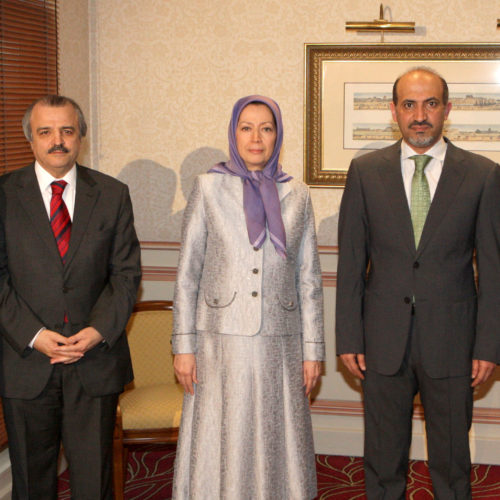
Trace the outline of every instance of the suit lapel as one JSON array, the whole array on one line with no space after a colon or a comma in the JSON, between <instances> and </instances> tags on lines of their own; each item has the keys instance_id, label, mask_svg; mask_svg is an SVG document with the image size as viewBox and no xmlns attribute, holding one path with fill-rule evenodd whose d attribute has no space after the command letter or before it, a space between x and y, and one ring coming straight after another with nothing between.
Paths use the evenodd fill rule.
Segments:
<instances>
[{"instance_id":1,"label":"suit lapel","mask_svg":"<svg viewBox=\"0 0 500 500\"><path fill-rule=\"evenodd\" d=\"M384 151L381 162L378 166L379 174L386 191L387 197L392 209L391 211L395 221L395 226L401 230L401 235L411 252L415 252L415 245L413 229L410 212L402 178L401 167L401 141L399 141Z\"/></svg>"},{"instance_id":2,"label":"suit lapel","mask_svg":"<svg viewBox=\"0 0 500 500\"><path fill-rule=\"evenodd\" d=\"M221 176L222 180L222 187L225 191L225 195L227 192L228 199L232 199L234 203L240 207L243 206L243 180L239 177L228 174L220 174L216 173L212 175L217 175Z\"/></svg>"},{"instance_id":3,"label":"suit lapel","mask_svg":"<svg viewBox=\"0 0 500 500\"><path fill-rule=\"evenodd\" d=\"M278 194L280 201L281 201L290 193L292 188L291 189L290 181L282 183L276 183Z\"/></svg>"},{"instance_id":4,"label":"suit lapel","mask_svg":"<svg viewBox=\"0 0 500 500\"><path fill-rule=\"evenodd\" d=\"M57 246L50 224L49 217L43 201L33 164L23 171L23 175L19 179L17 185L17 193L20 205L26 212L36 232L44 243L55 260L59 261L62 267L62 263Z\"/></svg>"},{"instance_id":5,"label":"suit lapel","mask_svg":"<svg viewBox=\"0 0 500 500\"><path fill-rule=\"evenodd\" d=\"M77 178L75 202L74 213L71 232L71 236L67 255L65 269L67 270L70 266L76 252L87 229L88 224L96 202L98 199L100 192L94 179L88 175L86 169L77 165Z\"/></svg>"},{"instance_id":6,"label":"suit lapel","mask_svg":"<svg viewBox=\"0 0 500 500\"><path fill-rule=\"evenodd\" d=\"M457 148L448 142L446 154L441 175L439 179L435 194L430 207L423 230L418 250L418 254L420 254L439 227L455 197L464 179L466 171L463 161L463 155L460 149Z\"/></svg>"}]
</instances>

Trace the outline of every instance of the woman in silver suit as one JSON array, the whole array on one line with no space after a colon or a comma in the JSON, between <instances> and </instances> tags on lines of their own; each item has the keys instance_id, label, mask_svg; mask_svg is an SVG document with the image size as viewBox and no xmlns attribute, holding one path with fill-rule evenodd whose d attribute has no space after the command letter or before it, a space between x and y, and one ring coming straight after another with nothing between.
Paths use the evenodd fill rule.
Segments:
<instances>
[{"instance_id":1,"label":"woman in silver suit","mask_svg":"<svg viewBox=\"0 0 500 500\"><path fill-rule=\"evenodd\" d=\"M283 137L281 113L277 103L267 97L252 95L236 101L229 127L230 161L216 165L196 179L184 216L182 241L175 292L173 345L175 373L186 391L175 468L173 494L174 499L273 499L294 500L313 499L316 495L316 476L312 430L307 397L319 379L324 355L323 300L313 212L308 187L282 171L279 158Z\"/></svg>"}]
</instances>

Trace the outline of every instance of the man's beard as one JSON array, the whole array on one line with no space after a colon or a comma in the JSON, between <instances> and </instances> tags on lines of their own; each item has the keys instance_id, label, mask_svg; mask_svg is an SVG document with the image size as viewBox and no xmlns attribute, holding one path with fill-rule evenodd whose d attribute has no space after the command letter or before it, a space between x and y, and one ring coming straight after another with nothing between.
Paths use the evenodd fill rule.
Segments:
<instances>
[{"instance_id":1,"label":"man's beard","mask_svg":"<svg viewBox=\"0 0 500 500\"><path fill-rule=\"evenodd\" d=\"M409 136L406 141L411 145L420 148L427 147L432 145L437 142L442 133L442 126L438 129L434 129L433 125L426 121L421 122L414 122L409 126L410 130L413 125L426 125L430 127L431 134L426 136L418 134L414 136Z\"/></svg>"},{"instance_id":2,"label":"man's beard","mask_svg":"<svg viewBox=\"0 0 500 500\"><path fill-rule=\"evenodd\" d=\"M424 137L418 136L412 136L408 137L408 143L414 146L419 148L426 147L433 145L437 140L436 135L432 135Z\"/></svg>"}]
</instances>

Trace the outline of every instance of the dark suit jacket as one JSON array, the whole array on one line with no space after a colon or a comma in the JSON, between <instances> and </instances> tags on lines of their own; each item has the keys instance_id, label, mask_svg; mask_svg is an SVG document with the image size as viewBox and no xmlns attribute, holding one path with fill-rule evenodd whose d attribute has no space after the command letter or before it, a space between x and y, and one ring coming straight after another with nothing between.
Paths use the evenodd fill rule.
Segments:
<instances>
[{"instance_id":1,"label":"dark suit jacket","mask_svg":"<svg viewBox=\"0 0 500 500\"><path fill-rule=\"evenodd\" d=\"M136 293L140 280L140 249L133 224L132 207L127 187L116 179L82 166L77 166L77 184L71 237L65 267L61 261L34 170L34 165L0 177L0 320L1 338L0 395L12 398L32 399L44 389L53 368L44 354L29 348L29 344L37 331L43 327L62 333L65 312L68 317L71 335L88 326L94 326L106 340L85 354L77 364L80 377L86 391L93 397L120 392L133 377L128 345L124 329L136 299Z\"/></svg>"},{"instance_id":2,"label":"dark suit jacket","mask_svg":"<svg viewBox=\"0 0 500 500\"><path fill-rule=\"evenodd\" d=\"M500 168L489 160L456 147L449 142L442 172L423 231L419 247L415 248L411 217L402 179L400 157L400 142L389 147L352 160L341 205L339 221L339 252L336 321L337 353L366 353L367 368L388 375L396 373L403 361L411 324L412 297L415 296L415 322L423 366L429 376L437 378L470 374L472 358L499 362L500 355ZM474 285L473 252L477 254L479 288Z\"/></svg>"}]
</instances>

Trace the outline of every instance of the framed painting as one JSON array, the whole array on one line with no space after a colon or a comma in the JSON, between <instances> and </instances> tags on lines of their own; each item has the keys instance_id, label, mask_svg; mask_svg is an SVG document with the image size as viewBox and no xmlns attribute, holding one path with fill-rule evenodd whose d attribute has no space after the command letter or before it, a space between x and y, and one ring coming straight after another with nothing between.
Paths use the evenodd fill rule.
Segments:
<instances>
[{"instance_id":1,"label":"framed painting","mask_svg":"<svg viewBox=\"0 0 500 500\"><path fill-rule=\"evenodd\" d=\"M425 66L436 70L448 83L452 110L445 125L444 134L457 145L500 161L500 44L379 44L340 45L305 44L305 118L304 179L310 186L343 188L351 159L366 152L387 146L400 138L399 130L390 113L393 82L403 73L412 67Z\"/></svg>"}]
</instances>

